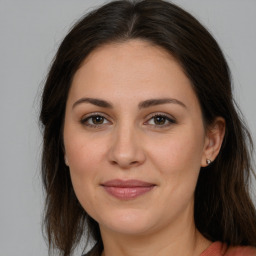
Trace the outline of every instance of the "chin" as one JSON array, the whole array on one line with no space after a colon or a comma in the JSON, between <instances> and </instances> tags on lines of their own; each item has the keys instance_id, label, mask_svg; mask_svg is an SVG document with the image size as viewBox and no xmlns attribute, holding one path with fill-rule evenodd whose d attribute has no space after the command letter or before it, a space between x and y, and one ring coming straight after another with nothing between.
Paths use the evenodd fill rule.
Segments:
<instances>
[{"instance_id":1,"label":"chin","mask_svg":"<svg viewBox=\"0 0 256 256\"><path fill-rule=\"evenodd\" d=\"M131 235L135 235L142 234L146 232L150 229L150 227L152 224L152 219L150 222L150 216L149 216L144 212L147 210L136 210L132 209L134 210L128 210L120 211L116 213L115 214L115 211L110 212L111 216L108 216L108 214L104 214L98 222L101 228L105 228L114 232L122 234Z\"/></svg>"}]
</instances>

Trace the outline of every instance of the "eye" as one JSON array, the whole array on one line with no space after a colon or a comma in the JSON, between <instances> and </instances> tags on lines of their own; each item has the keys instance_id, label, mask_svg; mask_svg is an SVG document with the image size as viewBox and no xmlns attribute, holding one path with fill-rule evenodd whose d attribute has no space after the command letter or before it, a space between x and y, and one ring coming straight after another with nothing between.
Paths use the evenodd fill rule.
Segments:
<instances>
[{"instance_id":1,"label":"eye","mask_svg":"<svg viewBox=\"0 0 256 256\"><path fill-rule=\"evenodd\" d=\"M96 128L103 125L110 123L103 115L97 114L91 114L91 115L83 117L83 119L81 121L82 124L90 127L94 127Z\"/></svg>"},{"instance_id":2,"label":"eye","mask_svg":"<svg viewBox=\"0 0 256 256\"><path fill-rule=\"evenodd\" d=\"M169 115L164 114L160 113L162 114L155 113L157 114L153 114L147 122L148 125L149 123L149 125L157 127L162 128L169 126L176 123L175 119L168 116Z\"/></svg>"}]
</instances>

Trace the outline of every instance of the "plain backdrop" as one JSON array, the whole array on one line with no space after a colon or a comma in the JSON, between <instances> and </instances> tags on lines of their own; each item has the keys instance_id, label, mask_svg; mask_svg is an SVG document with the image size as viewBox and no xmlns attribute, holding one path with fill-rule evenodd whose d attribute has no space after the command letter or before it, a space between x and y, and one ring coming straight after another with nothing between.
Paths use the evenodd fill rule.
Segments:
<instances>
[{"instance_id":1,"label":"plain backdrop","mask_svg":"<svg viewBox=\"0 0 256 256\"><path fill-rule=\"evenodd\" d=\"M36 0L0 0L0 76L1 80L0 103L0 160L1 165L0 188L0 256L13 256L18 255L25 256L40 256L47 255L47 249L41 231L41 218L43 205L42 187L40 177L40 162L41 136L38 126L38 117L40 94L48 68L60 42L71 26L80 16L105 2L101 0L90 1L86 0L46 0L42 1ZM256 134L256 104L255 100L256 90L256 28L256 0L177 0L173 1L196 16L213 34L221 46L229 63L233 76L235 97L241 108L252 132L255 142Z\"/></svg>"}]
</instances>

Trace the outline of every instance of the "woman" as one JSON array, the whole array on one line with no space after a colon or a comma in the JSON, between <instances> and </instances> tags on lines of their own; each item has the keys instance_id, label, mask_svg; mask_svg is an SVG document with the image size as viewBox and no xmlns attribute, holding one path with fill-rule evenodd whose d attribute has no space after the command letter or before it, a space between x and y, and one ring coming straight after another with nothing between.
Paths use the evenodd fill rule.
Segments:
<instances>
[{"instance_id":1,"label":"woman","mask_svg":"<svg viewBox=\"0 0 256 256\"><path fill-rule=\"evenodd\" d=\"M87 255L202 255L256 255L256 213L248 192L248 184L251 168L250 152L251 138L234 105L228 66L217 43L202 25L189 14L171 3L157 0L136 1L114 1L88 14L73 27L60 46L47 78L43 94L40 119L44 130L44 144L42 162L42 172L46 195L45 224L50 248L58 249L61 255L69 256L84 234L95 241L95 246Z\"/></svg>"}]
</instances>

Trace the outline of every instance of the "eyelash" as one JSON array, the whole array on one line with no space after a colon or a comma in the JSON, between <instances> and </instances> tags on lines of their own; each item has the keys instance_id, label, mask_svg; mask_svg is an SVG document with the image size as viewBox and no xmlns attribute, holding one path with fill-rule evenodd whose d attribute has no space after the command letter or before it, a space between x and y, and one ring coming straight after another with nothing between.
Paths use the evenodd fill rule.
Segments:
<instances>
[{"instance_id":1,"label":"eyelash","mask_svg":"<svg viewBox=\"0 0 256 256\"><path fill-rule=\"evenodd\" d=\"M149 122L152 118L153 119L157 117L160 117L165 118L165 123L166 121L169 123L161 125L154 124L151 126L154 126L161 129L161 128L165 128L171 126L169 125L175 124L177 123L175 119L170 117L170 116L163 113L155 113L151 115L150 115L149 119L145 122Z\"/></svg>"},{"instance_id":2,"label":"eyelash","mask_svg":"<svg viewBox=\"0 0 256 256\"><path fill-rule=\"evenodd\" d=\"M84 125L88 127L95 128L100 128L104 125L104 123L106 119L108 123L111 123L105 116L100 113L93 113L88 116L85 117L80 121L82 125ZM177 123L175 119L170 117L171 116L161 113L155 113L151 115L150 115L148 119L144 124L148 123L151 120L157 117L161 117L166 119L165 120L164 122L169 122L166 124L161 125L153 124L149 124L147 125L154 126L157 128L165 128L173 124L175 124ZM88 121L93 118L97 118L98 117L102 118L104 119L102 124L89 124Z\"/></svg>"},{"instance_id":3,"label":"eyelash","mask_svg":"<svg viewBox=\"0 0 256 256\"><path fill-rule=\"evenodd\" d=\"M103 123L106 120L108 120L105 116L100 113L91 113L93 114L89 114L88 116L83 117L81 121L80 121L82 125L83 125L93 128L99 128L103 125L105 124L89 124L88 121L93 118L100 117L104 119ZM110 122L109 120L108 122Z\"/></svg>"}]
</instances>

